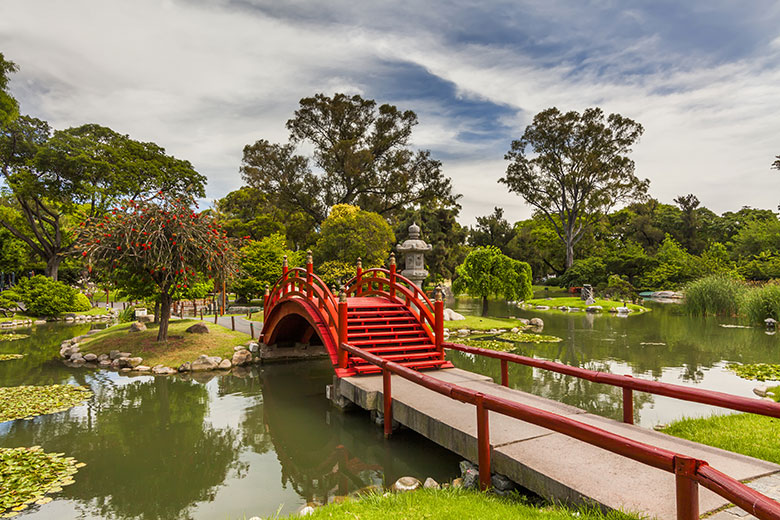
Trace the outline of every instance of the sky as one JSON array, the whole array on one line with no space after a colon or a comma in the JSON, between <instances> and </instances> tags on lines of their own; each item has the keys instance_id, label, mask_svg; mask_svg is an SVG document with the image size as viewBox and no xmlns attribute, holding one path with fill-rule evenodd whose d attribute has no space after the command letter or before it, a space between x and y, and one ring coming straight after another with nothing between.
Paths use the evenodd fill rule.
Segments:
<instances>
[{"instance_id":1,"label":"sky","mask_svg":"<svg viewBox=\"0 0 780 520\"><path fill-rule=\"evenodd\" d=\"M694 192L705 206L719 213L747 206L775 209L780 201L780 172L769 168L780 149L780 3L771 0L729 1L563 1L555 0L387 2L263 0L1 0L0 5L0 52L20 66L10 83L11 92L19 101L23 112L46 120L57 129L97 122L141 141L154 141L176 157L188 160L209 179L206 204L241 186L240 166L243 147L260 139L287 142L286 123L304 96L345 92L416 111L419 121L412 135L412 147L431 150L462 197L460 221L467 226L499 205L510 222L530 217L532 209L497 181L506 171L505 153L537 113L549 107L579 111L594 106L635 119L646 131L632 153L638 177L651 179L650 195L670 204L675 196Z\"/></svg>"}]
</instances>

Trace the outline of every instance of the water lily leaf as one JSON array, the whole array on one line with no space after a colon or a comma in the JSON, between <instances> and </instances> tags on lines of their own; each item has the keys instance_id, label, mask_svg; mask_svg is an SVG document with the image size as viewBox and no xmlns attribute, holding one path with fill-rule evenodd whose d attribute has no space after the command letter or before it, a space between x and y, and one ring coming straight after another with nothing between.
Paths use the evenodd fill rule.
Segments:
<instances>
[{"instance_id":1,"label":"water lily leaf","mask_svg":"<svg viewBox=\"0 0 780 520\"><path fill-rule=\"evenodd\" d=\"M47 386L30 386L0 387L0 422L18 419L28 419L39 415L51 413L68 409L92 397L91 391L87 388L70 385L49 385Z\"/></svg>"}]
</instances>

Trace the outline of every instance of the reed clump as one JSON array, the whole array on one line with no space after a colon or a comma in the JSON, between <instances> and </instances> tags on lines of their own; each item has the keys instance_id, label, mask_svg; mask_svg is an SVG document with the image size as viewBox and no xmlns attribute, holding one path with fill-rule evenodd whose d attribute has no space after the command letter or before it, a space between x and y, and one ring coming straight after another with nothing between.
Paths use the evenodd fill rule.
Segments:
<instances>
[{"instance_id":1,"label":"reed clump","mask_svg":"<svg viewBox=\"0 0 780 520\"><path fill-rule=\"evenodd\" d=\"M768 317L780 321L780 283L774 281L762 286L749 289L745 295L741 307L741 312L750 322L757 323L763 323Z\"/></svg>"},{"instance_id":2,"label":"reed clump","mask_svg":"<svg viewBox=\"0 0 780 520\"><path fill-rule=\"evenodd\" d=\"M717 274L701 278L688 284L685 289L685 298L684 302L685 310L691 315L705 316L709 315L722 316L735 316L740 314L747 294L751 293L754 289L749 288L743 281L724 274Z\"/></svg>"}]
</instances>

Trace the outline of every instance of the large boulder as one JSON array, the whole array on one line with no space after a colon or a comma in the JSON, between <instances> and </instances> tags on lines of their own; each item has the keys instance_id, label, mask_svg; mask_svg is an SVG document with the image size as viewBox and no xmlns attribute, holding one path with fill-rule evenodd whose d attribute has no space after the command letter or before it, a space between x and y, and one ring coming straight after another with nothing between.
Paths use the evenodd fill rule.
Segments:
<instances>
[{"instance_id":1,"label":"large boulder","mask_svg":"<svg viewBox=\"0 0 780 520\"><path fill-rule=\"evenodd\" d=\"M99 357L95 354L91 353L88 353L83 356L85 361L89 362L93 362L97 360L98 358Z\"/></svg>"},{"instance_id":2,"label":"large boulder","mask_svg":"<svg viewBox=\"0 0 780 520\"><path fill-rule=\"evenodd\" d=\"M252 361L252 355L250 351L245 349L243 349L234 352L232 359L232 365L237 366L242 366L247 364Z\"/></svg>"},{"instance_id":3,"label":"large boulder","mask_svg":"<svg viewBox=\"0 0 780 520\"><path fill-rule=\"evenodd\" d=\"M392 485L391 490L395 492L402 492L413 491L418 489L422 487L422 483L417 479L409 476L405 476L400 478Z\"/></svg>"},{"instance_id":4,"label":"large boulder","mask_svg":"<svg viewBox=\"0 0 780 520\"><path fill-rule=\"evenodd\" d=\"M139 332L146 331L147 329L146 325L142 323L138 322L134 322L130 325L129 330L129 332Z\"/></svg>"},{"instance_id":5,"label":"large boulder","mask_svg":"<svg viewBox=\"0 0 780 520\"><path fill-rule=\"evenodd\" d=\"M208 371L217 369L220 361L215 361L215 358L210 357L205 355L201 355L195 360L191 364L190 368L192 372Z\"/></svg>"},{"instance_id":6,"label":"large boulder","mask_svg":"<svg viewBox=\"0 0 780 520\"><path fill-rule=\"evenodd\" d=\"M157 365L153 367L152 368L152 373L156 375L170 375L176 373L176 370L173 369L169 367L161 365Z\"/></svg>"},{"instance_id":7,"label":"large boulder","mask_svg":"<svg viewBox=\"0 0 780 520\"><path fill-rule=\"evenodd\" d=\"M204 322L199 322L187 328L185 332L189 333L198 334L205 334L209 333L208 325Z\"/></svg>"},{"instance_id":8,"label":"large boulder","mask_svg":"<svg viewBox=\"0 0 780 520\"><path fill-rule=\"evenodd\" d=\"M451 309L447 308L443 311L444 321L461 321L467 319L463 315L458 313Z\"/></svg>"},{"instance_id":9,"label":"large boulder","mask_svg":"<svg viewBox=\"0 0 780 520\"><path fill-rule=\"evenodd\" d=\"M229 370L232 366L231 360L227 359L222 359L218 365L218 368L224 370Z\"/></svg>"}]
</instances>

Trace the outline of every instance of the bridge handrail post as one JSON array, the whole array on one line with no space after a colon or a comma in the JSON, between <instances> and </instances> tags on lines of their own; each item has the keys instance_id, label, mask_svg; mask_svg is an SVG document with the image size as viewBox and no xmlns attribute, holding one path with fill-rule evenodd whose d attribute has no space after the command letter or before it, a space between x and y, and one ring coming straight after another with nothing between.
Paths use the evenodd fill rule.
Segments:
<instances>
[{"instance_id":1,"label":"bridge handrail post","mask_svg":"<svg viewBox=\"0 0 780 520\"><path fill-rule=\"evenodd\" d=\"M679 455L675 455L674 460L674 464L676 495L676 516L677 520L699 520L699 500L698 483L696 479L696 472L699 461L693 458Z\"/></svg>"},{"instance_id":2,"label":"bridge handrail post","mask_svg":"<svg viewBox=\"0 0 780 520\"><path fill-rule=\"evenodd\" d=\"M491 484L491 472L490 447L488 411L484 405L484 395L477 392L475 396L476 400L477 430L479 475L480 487L483 490L487 490Z\"/></svg>"},{"instance_id":3,"label":"bridge handrail post","mask_svg":"<svg viewBox=\"0 0 780 520\"><path fill-rule=\"evenodd\" d=\"M269 310L270 292L269 284L266 283L265 286L264 299L263 310L264 318L264 322L267 322L268 314Z\"/></svg>"},{"instance_id":4,"label":"bridge handrail post","mask_svg":"<svg viewBox=\"0 0 780 520\"><path fill-rule=\"evenodd\" d=\"M435 291L435 300L434 304L435 320L434 332L435 340L435 346L438 351L443 354L444 328L444 306L442 289L440 285L437 285Z\"/></svg>"},{"instance_id":5,"label":"bridge handrail post","mask_svg":"<svg viewBox=\"0 0 780 520\"><path fill-rule=\"evenodd\" d=\"M347 368L347 351L343 348L343 344L347 342L347 334L348 322L347 309L347 297L343 287L339 292L338 316L339 320L338 325L338 354L339 368L343 369Z\"/></svg>"},{"instance_id":6,"label":"bridge handrail post","mask_svg":"<svg viewBox=\"0 0 780 520\"><path fill-rule=\"evenodd\" d=\"M389 291L391 299L394 299L396 295L396 261L395 254L391 252L390 256L389 265Z\"/></svg>"},{"instance_id":7,"label":"bridge handrail post","mask_svg":"<svg viewBox=\"0 0 780 520\"><path fill-rule=\"evenodd\" d=\"M633 389L629 387L626 386L622 387L623 399L623 422L629 424L633 424L633 413L634 409L633 404ZM626 377L631 377L630 375L626 375Z\"/></svg>"},{"instance_id":8,"label":"bridge handrail post","mask_svg":"<svg viewBox=\"0 0 780 520\"><path fill-rule=\"evenodd\" d=\"M362 261L360 257L358 257L356 265L356 295L359 296L362 294L362 276L363 270L362 265Z\"/></svg>"},{"instance_id":9,"label":"bridge handrail post","mask_svg":"<svg viewBox=\"0 0 780 520\"><path fill-rule=\"evenodd\" d=\"M306 266L307 280L307 298L311 300L312 299L313 269L313 260L312 251L308 249L307 253Z\"/></svg>"},{"instance_id":10,"label":"bridge handrail post","mask_svg":"<svg viewBox=\"0 0 780 520\"><path fill-rule=\"evenodd\" d=\"M282 272L282 294L286 294L288 292L288 288L287 284L288 280L288 273L289 269L288 264L288 259L287 255L283 255Z\"/></svg>"},{"instance_id":11,"label":"bridge handrail post","mask_svg":"<svg viewBox=\"0 0 780 520\"><path fill-rule=\"evenodd\" d=\"M391 372L386 368L386 361L382 366L383 388L383 403L384 437L389 438L392 433L392 421L393 423L392 407Z\"/></svg>"},{"instance_id":12,"label":"bridge handrail post","mask_svg":"<svg viewBox=\"0 0 780 520\"><path fill-rule=\"evenodd\" d=\"M501 385L507 387L508 387L508 362L505 358L500 360L501 368Z\"/></svg>"}]
</instances>

